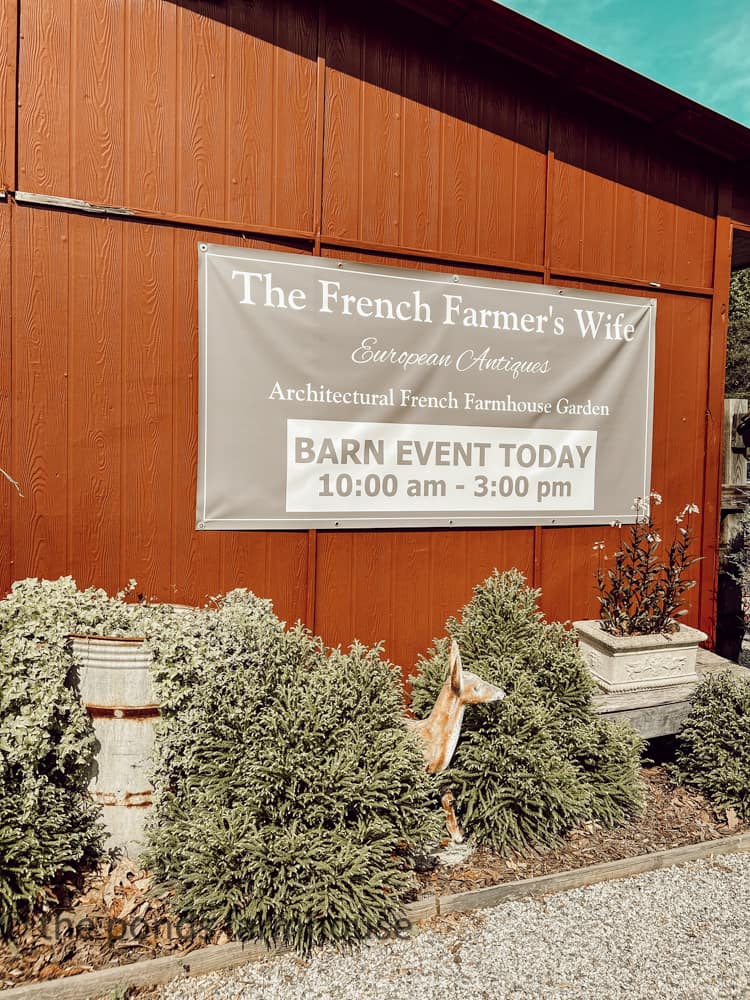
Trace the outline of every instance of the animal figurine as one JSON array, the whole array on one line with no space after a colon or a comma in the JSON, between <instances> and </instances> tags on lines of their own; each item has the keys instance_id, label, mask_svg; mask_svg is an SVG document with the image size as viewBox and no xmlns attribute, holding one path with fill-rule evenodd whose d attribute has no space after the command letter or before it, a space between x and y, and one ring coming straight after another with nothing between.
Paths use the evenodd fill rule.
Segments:
<instances>
[{"instance_id":1,"label":"animal figurine","mask_svg":"<svg viewBox=\"0 0 750 1000\"><path fill-rule=\"evenodd\" d=\"M424 720L410 719L406 720L407 727L419 735L424 742L425 769L430 773L439 773L447 768L453 756L459 739L465 707L470 704L487 703L499 701L505 697L505 692L500 688L463 669L458 644L454 639L451 645L449 674L437 698L430 715ZM447 790L440 799L446 815L446 825L453 841L457 843L463 842L464 837L454 812L454 796Z\"/></svg>"}]
</instances>

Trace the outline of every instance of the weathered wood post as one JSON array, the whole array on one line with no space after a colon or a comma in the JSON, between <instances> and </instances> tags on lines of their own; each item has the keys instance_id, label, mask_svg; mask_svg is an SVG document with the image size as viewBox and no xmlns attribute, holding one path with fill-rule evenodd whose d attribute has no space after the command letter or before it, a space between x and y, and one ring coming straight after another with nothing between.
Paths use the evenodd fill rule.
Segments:
<instances>
[{"instance_id":1,"label":"weathered wood post","mask_svg":"<svg viewBox=\"0 0 750 1000\"><path fill-rule=\"evenodd\" d=\"M748 447L739 429L748 414L748 401L743 399L726 399L724 412L723 455L723 474L719 574L717 600L717 653L736 662L739 660L745 628L742 600L742 587L733 574L729 559L745 541L743 537L742 516L750 501L750 488L747 482Z\"/></svg>"}]
</instances>

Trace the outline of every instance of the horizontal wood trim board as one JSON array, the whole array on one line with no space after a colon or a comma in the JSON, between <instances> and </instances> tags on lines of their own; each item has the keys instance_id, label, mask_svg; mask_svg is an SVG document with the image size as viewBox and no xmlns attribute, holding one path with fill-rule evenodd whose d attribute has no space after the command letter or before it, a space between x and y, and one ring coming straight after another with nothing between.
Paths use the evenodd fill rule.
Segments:
<instances>
[{"instance_id":1,"label":"horizontal wood trim board","mask_svg":"<svg viewBox=\"0 0 750 1000\"><path fill-rule=\"evenodd\" d=\"M267 948L258 942L244 943L232 942L225 945L209 946L184 955L147 960L70 977L16 987L2 991L3 998L18 1000L89 1000L104 995L119 987L136 987L160 985L174 980L233 968L269 957L286 953L288 948Z\"/></svg>"},{"instance_id":2,"label":"horizontal wood trim board","mask_svg":"<svg viewBox=\"0 0 750 1000\"><path fill-rule=\"evenodd\" d=\"M628 877L718 855L750 850L750 831L714 841L691 845L610 862L600 863L582 868L457 894L437 897L439 915L455 912L463 912L493 906L500 903L582 887L609 880Z\"/></svg>"},{"instance_id":3,"label":"horizontal wood trim board","mask_svg":"<svg viewBox=\"0 0 750 1000\"><path fill-rule=\"evenodd\" d=\"M722 484L721 497L721 509L724 511L741 511L750 506L750 482L746 485L728 484Z\"/></svg>"},{"instance_id":4,"label":"horizontal wood trim board","mask_svg":"<svg viewBox=\"0 0 750 1000\"><path fill-rule=\"evenodd\" d=\"M662 292L669 292L712 299L714 295L714 289L709 286L696 286L670 283L666 282L654 282L633 278L623 277L604 273L558 269L552 269L550 276L553 284L556 277L567 280L575 279L592 283L598 283L628 288L641 288L651 290L655 293Z\"/></svg>"},{"instance_id":5,"label":"horizontal wood trim board","mask_svg":"<svg viewBox=\"0 0 750 1000\"><path fill-rule=\"evenodd\" d=\"M438 250L324 236L319 237L311 231L281 228L185 215L117 206L96 205L78 200L25 192L7 192L5 194L20 205L115 218L136 222L176 226L208 231L232 233L247 238L267 238L316 245L319 239L321 247L412 259L439 264L493 269L547 279L576 280L625 288L642 289L706 298L713 298L714 288L668 283L654 283L627 277L601 273L558 268L551 271L543 266L510 259L442 253Z\"/></svg>"},{"instance_id":6,"label":"horizontal wood trim board","mask_svg":"<svg viewBox=\"0 0 750 1000\"><path fill-rule=\"evenodd\" d=\"M620 693L597 695L592 698L593 707L598 713L606 714L614 712L638 710L660 706L667 706L688 701L692 698L697 686L696 681L685 684L677 684Z\"/></svg>"},{"instance_id":7,"label":"horizontal wood trim board","mask_svg":"<svg viewBox=\"0 0 750 1000\"><path fill-rule=\"evenodd\" d=\"M414 923L436 916L487 908L501 903L585 886L612 879L623 878L688 862L725 854L750 850L750 831L718 840L585 867L578 869L504 884L464 893L429 897L404 906L404 915ZM289 952L288 947L269 948L258 942L242 943L232 942L225 945L209 946L180 957L159 958L56 980L20 986L2 991L3 1000L88 1000L121 986L144 986L159 985L175 979L234 968L244 964Z\"/></svg>"},{"instance_id":8,"label":"horizontal wood trim board","mask_svg":"<svg viewBox=\"0 0 750 1000\"><path fill-rule=\"evenodd\" d=\"M636 730L642 738L649 739L678 733L689 714L691 706L689 701L668 705L656 706L649 708L615 712L600 712L607 721L626 723Z\"/></svg>"}]
</instances>

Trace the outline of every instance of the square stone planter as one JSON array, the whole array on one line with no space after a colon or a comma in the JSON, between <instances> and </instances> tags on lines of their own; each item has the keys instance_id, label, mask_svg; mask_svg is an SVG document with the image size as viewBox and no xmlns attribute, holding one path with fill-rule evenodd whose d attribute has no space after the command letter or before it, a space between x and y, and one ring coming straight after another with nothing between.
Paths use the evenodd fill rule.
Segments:
<instances>
[{"instance_id":1,"label":"square stone planter","mask_svg":"<svg viewBox=\"0 0 750 1000\"><path fill-rule=\"evenodd\" d=\"M613 636L602 630L599 620L574 622L581 653L595 680L607 692L621 692L697 682L696 659L699 644L707 639L707 635L699 630L683 625L671 636L655 635Z\"/></svg>"}]
</instances>

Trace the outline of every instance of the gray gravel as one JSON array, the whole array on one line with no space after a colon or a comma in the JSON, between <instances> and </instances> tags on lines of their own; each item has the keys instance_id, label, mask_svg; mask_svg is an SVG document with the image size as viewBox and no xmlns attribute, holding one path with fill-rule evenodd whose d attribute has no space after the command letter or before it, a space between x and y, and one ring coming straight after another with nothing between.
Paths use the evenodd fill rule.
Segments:
<instances>
[{"instance_id":1,"label":"gray gravel","mask_svg":"<svg viewBox=\"0 0 750 1000\"><path fill-rule=\"evenodd\" d=\"M443 918L437 925L408 939L373 942L346 956L329 949L318 951L309 962L287 955L220 974L176 982L159 990L160 1000L239 1000L324 1000L548 1000L730 1000L750 998L750 855L737 854L559 894L545 899L505 904L494 909Z\"/></svg>"}]
</instances>

